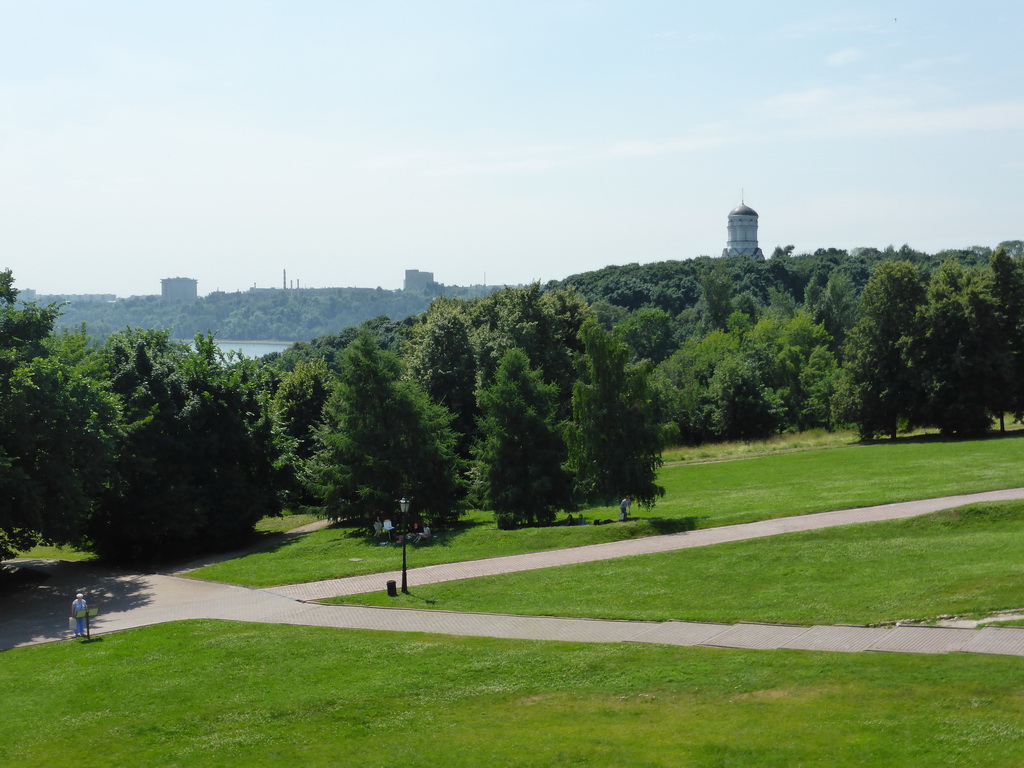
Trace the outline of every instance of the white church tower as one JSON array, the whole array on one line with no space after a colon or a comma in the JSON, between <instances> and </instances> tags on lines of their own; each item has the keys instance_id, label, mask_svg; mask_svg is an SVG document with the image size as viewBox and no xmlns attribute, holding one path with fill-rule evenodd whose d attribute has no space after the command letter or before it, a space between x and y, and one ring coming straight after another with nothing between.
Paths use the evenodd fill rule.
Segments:
<instances>
[{"instance_id":1,"label":"white church tower","mask_svg":"<svg viewBox=\"0 0 1024 768\"><path fill-rule=\"evenodd\" d=\"M727 231L728 235L727 246L723 251L722 256L744 256L757 261L764 261L765 257L762 251L758 246L757 234L758 224L758 213L741 201L741 205L732 210L728 216Z\"/></svg>"}]
</instances>

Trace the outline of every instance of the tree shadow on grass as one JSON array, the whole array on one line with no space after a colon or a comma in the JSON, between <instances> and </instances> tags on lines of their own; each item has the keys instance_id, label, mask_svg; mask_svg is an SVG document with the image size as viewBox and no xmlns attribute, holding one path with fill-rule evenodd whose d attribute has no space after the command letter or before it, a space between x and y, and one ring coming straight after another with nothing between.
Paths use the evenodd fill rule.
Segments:
<instances>
[{"instance_id":1,"label":"tree shadow on grass","mask_svg":"<svg viewBox=\"0 0 1024 768\"><path fill-rule=\"evenodd\" d=\"M966 443L970 442L1004 440L1024 439L1024 428L1013 428L1003 433L992 431L979 435L953 435L938 433L933 433L909 435L899 435L895 438L885 437L867 438L857 441L855 445L881 445Z\"/></svg>"},{"instance_id":2,"label":"tree shadow on grass","mask_svg":"<svg viewBox=\"0 0 1024 768\"><path fill-rule=\"evenodd\" d=\"M699 521L708 518L690 517L683 518L652 518L648 519L649 524L660 534L671 534L696 530L699 526Z\"/></svg>"}]
</instances>

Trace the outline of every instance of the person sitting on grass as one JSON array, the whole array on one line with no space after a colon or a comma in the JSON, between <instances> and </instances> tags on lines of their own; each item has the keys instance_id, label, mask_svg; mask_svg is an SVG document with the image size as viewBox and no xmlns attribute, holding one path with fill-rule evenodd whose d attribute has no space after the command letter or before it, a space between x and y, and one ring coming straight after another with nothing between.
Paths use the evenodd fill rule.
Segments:
<instances>
[{"instance_id":1,"label":"person sitting on grass","mask_svg":"<svg viewBox=\"0 0 1024 768\"><path fill-rule=\"evenodd\" d=\"M431 532L429 526L423 524L422 529L410 535L410 541L413 543L421 543L430 539L431 537Z\"/></svg>"}]
</instances>

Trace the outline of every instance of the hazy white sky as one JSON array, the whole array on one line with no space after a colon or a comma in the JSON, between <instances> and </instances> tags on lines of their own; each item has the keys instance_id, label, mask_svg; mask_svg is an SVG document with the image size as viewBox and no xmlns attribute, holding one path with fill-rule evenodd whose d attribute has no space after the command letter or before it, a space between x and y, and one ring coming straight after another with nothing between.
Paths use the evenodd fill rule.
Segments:
<instances>
[{"instance_id":1,"label":"hazy white sky","mask_svg":"<svg viewBox=\"0 0 1024 768\"><path fill-rule=\"evenodd\" d=\"M0 268L13 268L17 287L48 293L159 294L161 277L197 278L200 294L282 284L282 270L306 287L345 286L400 287L407 267L433 272L440 283L455 284L544 281L610 265L721 254L727 214L741 199L759 212L762 249L909 245L928 251L1023 238L1024 126L1023 5L1017 2L777 2L391 0L112 2L0 2Z\"/></svg>"}]
</instances>

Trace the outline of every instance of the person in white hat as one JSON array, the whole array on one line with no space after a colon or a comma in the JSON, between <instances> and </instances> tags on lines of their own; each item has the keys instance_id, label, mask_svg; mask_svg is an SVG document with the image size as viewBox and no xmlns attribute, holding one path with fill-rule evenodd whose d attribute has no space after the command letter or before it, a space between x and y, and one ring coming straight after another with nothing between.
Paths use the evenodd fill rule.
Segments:
<instances>
[{"instance_id":1,"label":"person in white hat","mask_svg":"<svg viewBox=\"0 0 1024 768\"><path fill-rule=\"evenodd\" d=\"M71 611L71 617L76 619L76 627L74 637L82 637L86 636L85 621L85 617L77 617L77 613L87 610L87 603L83 595L80 591L76 596L76 599L72 602Z\"/></svg>"}]
</instances>

